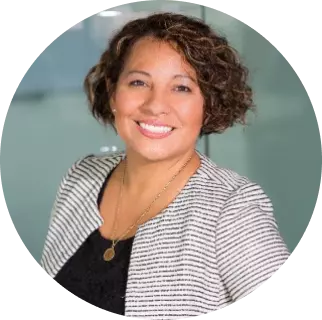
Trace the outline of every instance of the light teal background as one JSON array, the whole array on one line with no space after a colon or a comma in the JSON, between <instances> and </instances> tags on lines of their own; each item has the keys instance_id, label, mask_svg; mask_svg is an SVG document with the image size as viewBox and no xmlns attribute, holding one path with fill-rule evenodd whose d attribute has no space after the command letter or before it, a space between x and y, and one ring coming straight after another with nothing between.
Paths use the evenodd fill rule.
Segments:
<instances>
[{"instance_id":1,"label":"light teal background","mask_svg":"<svg viewBox=\"0 0 322 320\"><path fill-rule=\"evenodd\" d=\"M81 86L84 76L91 65L95 63L106 44L108 37L127 20L157 11L169 11L178 12L202 18L227 37L240 53L251 73L251 80L256 94L257 114L251 118L251 125L245 128L238 126L221 135L215 135L200 140L197 147L202 152L208 151L210 156L217 164L234 170L260 184L272 200L280 230L290 250L293 251L303 235L313 212L318 193L321 173L321 146L318 126L312 106L305 90L295 72L279 52L258 33L238 20L215 10L184 2L156 1L145 1L113 8L124 13L116 17L93 16L79 23L54 41L38 58L29 70L20 84L10 106L5 123L1 147L1 175L6 202L12 219L21 238L32 255L39 261L48 226L50 212L61 177L75 160L87 154L123 148L123 144L111 129L102 128L90 115Z\"/></svg>"}]
</instances>

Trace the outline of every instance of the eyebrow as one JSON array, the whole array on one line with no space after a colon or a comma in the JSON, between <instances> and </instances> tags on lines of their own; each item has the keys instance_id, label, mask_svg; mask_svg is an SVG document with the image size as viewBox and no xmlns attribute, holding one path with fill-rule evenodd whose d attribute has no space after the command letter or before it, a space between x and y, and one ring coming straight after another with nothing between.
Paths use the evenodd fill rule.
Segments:
<instances>
[{"instance_id":1,"label":"eyebrow","mask_svg":"<svg viewBox=\"0 0 322 320\"><path fill-rule=\"evenodd\" d=\"M151 77L151 75L147 72L140 70L132 70L128 72L127 72L126 76L128 76L132 74L138 73L146 76ZM194 82L195 83L197 83L197 81L192 77L186 74L177 74L173 76L174 79L179 78L187 78Z\"/></svg>"}]
</instances>

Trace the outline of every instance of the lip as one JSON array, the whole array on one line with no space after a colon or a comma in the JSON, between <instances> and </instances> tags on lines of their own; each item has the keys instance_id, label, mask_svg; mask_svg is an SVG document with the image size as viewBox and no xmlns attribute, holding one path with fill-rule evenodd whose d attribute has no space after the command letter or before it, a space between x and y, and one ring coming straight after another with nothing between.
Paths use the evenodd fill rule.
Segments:
<instances>
[{"instance_id":1,"label":"lip","mask_svg":"<svg viewBox=\"0 0 322 320\"><path fill-rule=\"evenodd\" d=\"M175 129L172 130L168 132L160 133L152 132L147 130L143 128L136 122L136 125L140 133L146 137L150 138L151 139L162 139L167 137L171 135ZM151 124L161 126L169 126L164 124L159 124L161 122L158 122L158 125L156 122L150 123L152 122L141 121L139 121L147 124Z\"/></svg>"}]
</instances>

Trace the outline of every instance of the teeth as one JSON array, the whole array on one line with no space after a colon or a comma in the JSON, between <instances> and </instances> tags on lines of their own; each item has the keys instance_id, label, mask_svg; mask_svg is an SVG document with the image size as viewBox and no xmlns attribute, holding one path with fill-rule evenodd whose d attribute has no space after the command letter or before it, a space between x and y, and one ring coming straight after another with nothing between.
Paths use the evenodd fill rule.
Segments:
<instances>
[{"instance_id":1,"label":"teeth","mask_svg":"<svg viewBox=\"0 0 322 320\"><path fill-rule=\"evenodd\" d=\"M161 126L157 126L151 125L144 123L139 122L139 125L146 130L147 130L154 133L166 133L171 131L172 129L171 127Z\"/></svg>"}]
</instances>

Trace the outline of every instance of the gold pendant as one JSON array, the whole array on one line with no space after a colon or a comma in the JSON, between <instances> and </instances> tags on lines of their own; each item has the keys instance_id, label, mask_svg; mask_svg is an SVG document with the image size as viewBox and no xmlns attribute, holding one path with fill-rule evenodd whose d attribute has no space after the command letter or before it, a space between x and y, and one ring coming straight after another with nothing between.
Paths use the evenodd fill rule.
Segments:
<instances>
[{"instance_id":1,"label":"gold pendant","mask_svg":"<svg viewBox=\"0 0 322 320\"><path fill-rule=\"evenodd\" d=\"M112 247L108 249L104 252L104 253L103 257L106 262L107 262L111 261L114 257L115 255L115 251L113 247Z\"/></svg>"}]
</instances>

